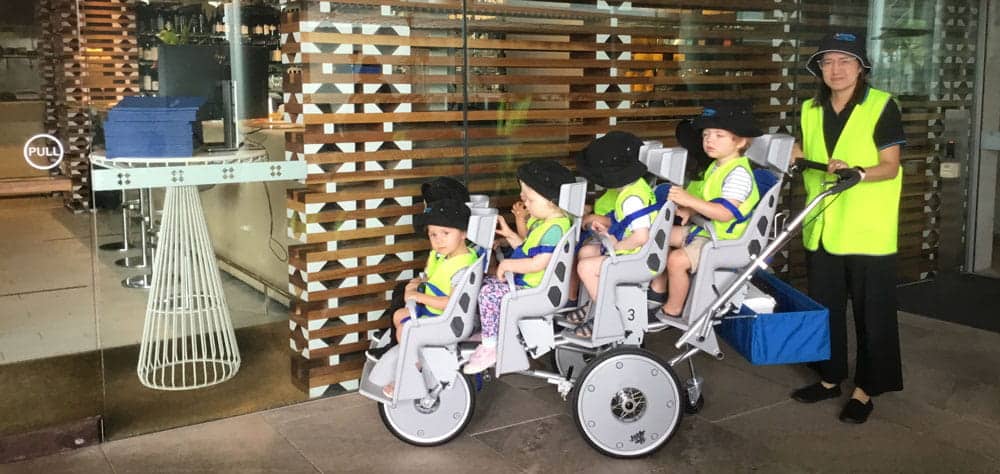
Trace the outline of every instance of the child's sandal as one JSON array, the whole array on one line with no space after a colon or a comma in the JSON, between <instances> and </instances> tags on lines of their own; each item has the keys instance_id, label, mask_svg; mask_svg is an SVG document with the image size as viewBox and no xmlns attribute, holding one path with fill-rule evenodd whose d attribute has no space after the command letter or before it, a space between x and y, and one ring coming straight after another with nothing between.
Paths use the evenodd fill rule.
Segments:
<instances>
[{"instance_id":1,"label":"child's sandal","mask_svg":"<svg viewBox=\"0 0 1000 474\"><path fill-rule=\"evenodd\" d=\"M585 307L580 307L570 312L566 313L565 318L566 321L571 324L578 325L585 323L587 321L589 314L589 306L583 306Z\"/></svg>"},{"instance_id":2,"label":"child's sandal","mask_svg":"<svg viewBox=\"0 0 1000 474\"><path fill-rule=\"evenodd\" d=\"M588 338L592 337L593 333L592 322L585 322L574 329L573 334L577 337L584 338Z\"/></svg>"},{"instance_id":3,"label":"child's sandal","mask_svg":"<svg viewBox=\"0 0 1000 474\"><path fill-rule=\"evenodd\" d=\"M661 307L649 311L648 316L648 322L651 324L658 322L665 322L671 320L671 319L675 320L680 319L681 315L679 314L676 315L667 313Z\"/></svg>"}]
</instances>

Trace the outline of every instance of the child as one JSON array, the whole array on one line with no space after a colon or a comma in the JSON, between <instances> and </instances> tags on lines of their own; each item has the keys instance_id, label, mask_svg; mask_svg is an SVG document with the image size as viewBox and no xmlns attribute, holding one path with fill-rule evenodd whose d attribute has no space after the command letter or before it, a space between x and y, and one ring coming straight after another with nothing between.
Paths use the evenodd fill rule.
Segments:
<instances>
[{"instance_id":1,"label":"child","mask_svg":"<svg viewBox=\"0 0 1000 474\"><path fill-rule=\"evenodd\" d=\"M719 101L704 108L703 114L692 121L684 121L679 124L676 132L681 143L696 143L699 133L704 151L714 161L704 173L704 179L695 187L691 186L686 190L676 186L670 188L669 197L677 206L677 213L685 224L692 214L699 214L711 220L718 240L739 239L746 227L746 220L759 199L749 160L742 155L749 146L752 138L764 134L754 125L749 101ZM666 301L655 314L656 318L670 317L677 318L682 314L690 283L690 274L697 270L702 248L710 239L707 231L698 226L674 226L670 238L670 250L667 259L667 271L650 284L656 292L669 288Z\"/></svg>"},{"instance_id":2,"label":"child","mask_svg":"<svg viewBox=\"0 0 1000 474\"><path fill-rule=\"evenodd\" d=\"M577 158L577 171L586 178L608 190L595 204L595 211L606 211L607 215L595 214L584 216L584 228L609 237L613 243L615 254L620 255L635 253L647 242L651 225L655 217L656 203L653 191L643 176L647 167L639 161L639 151L644 142L634 135L626 132L613 131L589 144ZM578 253L577 273L592 301L596 298L601 266L606 256L602 255L603 247L598 243L583 246ZM574 332L578 337L590 337L592 330L591 323L587 322L589 310L582 308L567 315L567 321L579 325ZM572 285L570 295L576 295L576 285Z\"/></svg>"},{"instance_id":3,"label":"child","mask_svg":"<svg viewBox=\"0 0 1000 474\"><path fill-rule=\"evenodd\" d=\"M471 201L468 189L460 182L450 177L439 177L422 184L421 189L422 200L426 208L430 203L444 199L452 199L463 203ZM410 282L401 280L394 288L390 297L390 305L385 314L392 315L405 306L404 296L406 292L406 287ZM376 354L381 354L395 343L397 335L394 325L387 329L390 333L390 345L382 348L379 352L366 354L370 359L377 360ZM379 332L374 335L375 340L381 339L384 333ZM425 233L425 230L417 229L418 233ZM415 224L415 228L420 227Z\"/></svg>"},{"instance_id":4,"label":"child","mask_svg":"<svg viewBox=\"0 0 1000 474\"><path fill-rule=\"evenodd\" d=\"M576 182L570 171L556 161L538 160L519 166L517 173L521 188L520 197L532 219L524 239L509 227L503 218L499 218L497 234L506 239L515 249L514 254L499 263L494 276L485 277L479 297L479 309L482 331L482 342L463 369L466 374L478 373L494 365L496 361L496 348L500 322L501 300L510 290L504 273L509 272L515 274L515 282L519 288L533 288L540 283L555 247L570 228L572 222L557 205L561 185Z\"/></svg>"},{"instance_id":5,"label":"child","mask_svg":"<svg viewBox=\"0 0 1000 474\"><path fill-rule=\"evenodd\" d=\"M400 298L404 303L393 310L393 336L388 345L378 348L368 350L365 355L371 360L376 361L400 340L401 334L401 327L410 316L405 304L406 299L416 299L418 317L439 315L447 304L451 288L451 279L455 273L475 262L477 258L475 254L470 252L466 244L466 234L471 212L466 204L453 199L442 199L427 205L423 214L415 216L415 226L427 233L431 244L431 248L424 271L426 279L415 278L406 283Z\"/></svg>"}]
</instances>

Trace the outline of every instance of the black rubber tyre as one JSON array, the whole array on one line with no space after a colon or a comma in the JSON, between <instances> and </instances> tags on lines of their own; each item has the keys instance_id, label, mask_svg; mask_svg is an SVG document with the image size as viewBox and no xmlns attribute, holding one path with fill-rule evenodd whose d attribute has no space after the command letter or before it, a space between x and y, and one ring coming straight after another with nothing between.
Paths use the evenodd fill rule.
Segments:
<instances>
[{"instance_id":1,"label":"black rubber tyre","mask_svg":"<svg viewBox=\"0 0 1000 474\"><path fill-rule=\"evenodd\" d=\"M382 422L391 433L404 442L417 446L428 447L444 444L461 435L471 420L475 410L476 401L473 381L467 376L460 374L455 385L441 392L438 404L430 410L419 409L418 400L400 401L395 409L386 404L379 403L377 408ZM433 425L433 423L443 423L443 427ZM441 403L447 404L442 410ZM430 435L427 430L434 431Z\"/></svg>"}]
</instances>

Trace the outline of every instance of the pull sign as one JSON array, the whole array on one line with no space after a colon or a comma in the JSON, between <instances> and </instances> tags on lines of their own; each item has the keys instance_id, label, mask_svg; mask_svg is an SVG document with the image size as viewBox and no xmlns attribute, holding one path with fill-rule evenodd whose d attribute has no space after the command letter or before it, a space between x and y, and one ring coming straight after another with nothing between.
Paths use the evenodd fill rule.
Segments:
<instances>
[{"instance_id":1,"label":"pull sign","mask_svg":"<svg viewBox=\"0 0 1000 474\"><path fill-rule=\"evenodd\" d=\"M53 136L48 134L37 134L28 139L23 148L23 156L28 165L39 170L49 170L59 166L64 156L64 150L63 145L60 140Z\"/></svg>"}]
</instances>

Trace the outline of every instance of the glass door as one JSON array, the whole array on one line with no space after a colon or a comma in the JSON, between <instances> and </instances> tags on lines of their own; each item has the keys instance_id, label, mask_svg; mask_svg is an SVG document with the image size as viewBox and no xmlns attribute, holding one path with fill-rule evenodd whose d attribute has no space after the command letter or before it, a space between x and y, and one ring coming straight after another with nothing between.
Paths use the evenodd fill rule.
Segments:
<instances>
[{"instance_id":1,"label":"glass door","mask_svg":"<svg viewBox=\"0 0 1000 474\"><path fill-rule=\"evenodd\" d=\"M99 442L104 399L102 362L94 296L94 273L95 245L122 239L114 227L97 227L88 210L91 203L86 172L86 159L92 110L86 98L77 92L83 80L79 69L66 66L83 53L74 40L76 27L61 19L61 15L84 8L77 0L5 0L0 23L0 233L3 243L0 254L0 464L54 451Z\"/></svg>"},{"instance_id":2,"label":"glass door","mask_svg":"<svg viewBox=\"0 0 1000 474\"><path fill-rule=\"evenodd\" d=\"M974 130L977 140L977 154L975 152L971 178L973 185L970 189L972 205L970 215L970 239L968 251L968 265L973 273L1000 278L1000 157L1000 99L990 86L996 81L996 74L1000 73L1000 64L995 60L1000 54L1000 42L996 37L996 30L987 30L986 25L994 24L1000 15L1000 6L985 1L981 23L980 43L983 47L980 53L978 75L980 82L977 86L977 124Z\"/></svg>"},{"instance_id":3,"label":"glass door","mask_svg":"<svg viewBox=\"0 0 1000 474\"><path fill-rule=\"evenodd\" d=\"M242 173L237 167L247 161L284 161L285 131L267 119L281 102L281 83L271 78L282 71L278 49L279 11L275 2L151 1L136 4L136 34L140 47L141 93L160 115L154 121L124 122L115 112L103 114L105 146L95 148L94 163L134 177L135 182L101 193L120 198L124 205L96 211L97 226L127 230L132 248L125 254L98 252L95 279L106 389L105 437L111 440L232 416L305 400L307 395L291 383L288 326L288 240L286 236L285 189L296 182L182 185L192 180L217 177L205 168L230 163L234 169L211 168L224 176ZM131 143L128 129L156 126L159 137L178 127L186 132L188 149L183 155L165 148L120 151ZM190 117L176 118L169 101L177 97L194 98Z\"/></svg>"}]
</instances>

